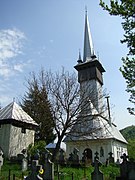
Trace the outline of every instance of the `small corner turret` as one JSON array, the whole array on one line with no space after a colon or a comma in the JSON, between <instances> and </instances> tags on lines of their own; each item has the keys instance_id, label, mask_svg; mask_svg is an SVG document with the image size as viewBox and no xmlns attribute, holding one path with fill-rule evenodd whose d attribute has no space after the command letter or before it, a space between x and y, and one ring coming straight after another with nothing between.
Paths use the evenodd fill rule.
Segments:
<instances>
[{"instance_id":1,"label":"small corner turret","mask_svg":"<svg viewBox=\"0 0 135 180\"><path fill-rule=\"evenodd\" d=\"M79 50L79 56L77 61L78 63L79 64L83 62L81 56L80 48Z\"/></svg>"}]
</instances>

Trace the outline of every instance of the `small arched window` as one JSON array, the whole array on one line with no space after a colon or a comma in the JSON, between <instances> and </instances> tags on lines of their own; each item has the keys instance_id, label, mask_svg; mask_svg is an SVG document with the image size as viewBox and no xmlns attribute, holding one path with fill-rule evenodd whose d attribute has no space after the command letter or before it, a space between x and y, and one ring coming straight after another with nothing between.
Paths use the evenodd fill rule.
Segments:
<instances>
[{"instance_id":1,"label":"small arched window","mask_svg":"<svg viewBox=\"0 0 135 180\"><path fill-rule=\"evenodd\" d=\"M27 129L23 128L21 130L22 133L26 134L26 130Z\"/></svg>"},{"instance_id":2,"label":"small arched window","mask_svg":"<svg viewBox=\"0 0 135 180\"><path fill-rule=\"evenodd\" d=\"M102 146L100 149L100 157L104 157L104 150Z\"/></svg>"}]
</instances>

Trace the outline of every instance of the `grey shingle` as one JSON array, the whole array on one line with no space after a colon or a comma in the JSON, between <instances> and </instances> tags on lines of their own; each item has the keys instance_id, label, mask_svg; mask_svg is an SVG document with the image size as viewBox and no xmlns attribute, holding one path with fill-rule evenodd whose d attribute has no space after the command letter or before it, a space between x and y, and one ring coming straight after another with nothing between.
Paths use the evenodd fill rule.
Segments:
<instances>
[{"instance_id":1,"label":"grey shingle","mask_svg":"<svg viewBox=\"0 0 135 180\"><path fill-rule=\"evenodd\" d=\"M5 107L0 110L0 121L7 120L12 120L10 121L14 120L19 121L24 123L28 123L29 124L38 126L38 125L24 110L15 102L13 102L9 104Z\"/></svg>"}]
</instances>

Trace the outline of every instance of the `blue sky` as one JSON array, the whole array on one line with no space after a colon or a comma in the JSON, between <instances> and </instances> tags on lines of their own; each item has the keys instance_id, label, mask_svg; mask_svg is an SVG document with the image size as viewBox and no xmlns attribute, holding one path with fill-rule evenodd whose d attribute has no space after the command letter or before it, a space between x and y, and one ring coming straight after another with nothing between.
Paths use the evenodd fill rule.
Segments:
<instances>
[{"instance_id":1,"label":"blue sky","mask_svg":"<svg viewBox=\"0 0 135 180\"><path fill-rule=\"evenodd\" d=\"M20 1L16 0L0 0L0 102L2 106L4 106L11 102L15 97L17 101L23 96L26 89L25 85L26 83L26 79L32 71L38 72L43 66L45 70L53 69L52 71L60 70L63 65L68 71L74 71L74 66L77 62L79 48L83 56L83 42L84 26L85 6L87 6L88 14L94 47L95 51L107 72L104 73L104 88L106 88L110 95L110 101L112 108L111 112L112 114L114 123L116 123L119 129L126 127L126 126L134 124L134 117L128 114L126 108L130 105L128 101L128 95L125 91L126 86L125 82L118 68L122 65L121 57L126 55L127 51L126 45L122 45L120 42L123 36L123 31L121 27L121 19L118 17L112 17L106 12L101 9L99 5L99 1L81 0L24 0Z\"/></svg>"}]
</instances>

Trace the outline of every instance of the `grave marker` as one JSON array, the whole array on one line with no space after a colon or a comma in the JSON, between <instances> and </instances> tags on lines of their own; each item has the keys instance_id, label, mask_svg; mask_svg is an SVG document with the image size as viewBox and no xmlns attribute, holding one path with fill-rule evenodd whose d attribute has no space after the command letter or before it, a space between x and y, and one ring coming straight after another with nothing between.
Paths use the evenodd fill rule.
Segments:
<instances>
[{"instance_id":1,"label":"grave marker","mask_svg":"<svg viewBox=\"0 0 135 180\"><path fill-rule=\"evenodd\" d=\"M45 151L45 158L44 173L44 180L54 180L54 165L51 161L50 158L51 160L51 154L46 148Z\"/></svg>"},{"instance_id":2,"label":"grave marker","mask_svg":"<svg viewBox=\"0 0 135 180\"><path fill-rule=\"evenodd\" d=\"M91 179L94 180L103 180L104 178L103 179L103 174L99 169L100 162L99 161L98 152L96 152L95 155L96 155L94 159L94 170L91 174Z\"/></svg>"},{"instance_id":3,"label":"grave marker","mask_svg":"<svg viewBox=\"0 0 135 180\"><path fill-rule=\"evenodd\" d=\"M64 165L65 163L64 150L62 149L60 149L59 154L59 159L58 160L59 164L60 164Z\"/></svg>"},{"instance_id":4,"label":"grave marker","mask_svg":"<svg viewBox=\"0 0 135 180\"><path fill-rule=\"evenodd\" d=\"M33 160L32 162L31 173L24 179L27 180L43 180L43 179L41 176L40 178L39 171L43 170L42 169L42 165L40 165L38 164L38 160Z\"/></svg>"},{"instance_id":5,"label":"grave marker","mask_svg":"<svg viewBox=\"0 0 135 180\"><path fill-rule=\"evenodd\" d=\"M1 168L3 164L3 152L1 148L0 149L0 171L1 169Z\"/></svg>"},{"instance_id":6,"label":"grave marker","mask_svg":"<svg viewBox=\"0 0 135 180\"><path fill-rule=\"evenodd\" d=\"M120 165L120 176L115 179L117 180L135 180L135 162L133 160L129 161L128 160L127 158L129 157L124 153L122 157L121 155L121 159L123 159L123 161Z\"/></svg>"}]
</instances>

